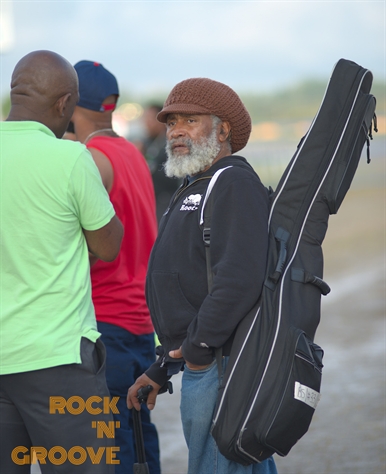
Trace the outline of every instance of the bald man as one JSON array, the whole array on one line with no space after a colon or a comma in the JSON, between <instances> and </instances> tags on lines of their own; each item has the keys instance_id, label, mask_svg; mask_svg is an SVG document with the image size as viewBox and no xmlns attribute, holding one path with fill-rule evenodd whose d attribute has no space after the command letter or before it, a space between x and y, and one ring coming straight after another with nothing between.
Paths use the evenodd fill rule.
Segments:
<instances>
[{"instance_id":1,"label":"bald man","mask_svg":"<svg viewBox=\"0 0 386 474\"><path fill-rule=\"evenodd\" d=\"M77 142L57 140L63 136L78 100L78 84L76 72L67 60L50 51L35 51L23 57L15 67L11 83L11 110L6 122L0 123L1 215L0 240L1 244L0 269L1 294L0 313L0 472L10 474L28 473L35 452L43 474L56 473L113 474L116 454L112 413L117 408L110 399L105 379L105 351L97 330L89 276L89 252L104 261L113 261L119 252L123 231L91 155L84 146Z\"/></svg>"}]
</instances>

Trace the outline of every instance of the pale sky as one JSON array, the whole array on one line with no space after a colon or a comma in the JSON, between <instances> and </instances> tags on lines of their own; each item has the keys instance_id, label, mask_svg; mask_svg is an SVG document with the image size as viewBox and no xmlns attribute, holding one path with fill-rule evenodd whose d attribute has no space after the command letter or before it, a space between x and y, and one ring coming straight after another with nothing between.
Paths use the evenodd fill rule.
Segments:
<instances>
[{"instance_id":1,"label":"pale sky","mask_svg":"<svg viewBox=\"0 0 386 474\"><path fill-rule=\"evenodd\" d=\"M258 93L295 83L310 78L328 80L334 65L341 58L350 59L371 70L376 80L385 81L385 1L316 1L312 0L302 1L197 1L181 0L177 1L59 0L38 1L32 0L0 0L0 42L4 45L0 56L0 97L7 93L13 68L21 57L33 50L46 49L60 53L73 64L80 60L87 59L100 62L116 76L122 89L134 93L146 94L159 90L169 91L177 82L190 77L208 77L228 84L238 92L250 91Z\"/></svg>"}]
</instances>

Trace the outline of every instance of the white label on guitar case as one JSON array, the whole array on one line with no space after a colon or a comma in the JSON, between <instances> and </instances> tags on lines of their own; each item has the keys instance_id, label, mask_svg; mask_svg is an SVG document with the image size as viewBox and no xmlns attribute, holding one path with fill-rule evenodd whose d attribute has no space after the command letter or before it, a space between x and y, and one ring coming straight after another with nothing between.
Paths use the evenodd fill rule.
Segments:
<instances>
[{"instance_id":1,"label":"white label on guitar case","mask_svg":"<svg viewBox=\"0 0 386 474\"><path fill-rule=\"evenodd\" d=\"M299 383L300 382L295 382L294 397L296 399L305 403L315 409L321 397L320 393L306 386Z\"/></svg>"}]
</instances>

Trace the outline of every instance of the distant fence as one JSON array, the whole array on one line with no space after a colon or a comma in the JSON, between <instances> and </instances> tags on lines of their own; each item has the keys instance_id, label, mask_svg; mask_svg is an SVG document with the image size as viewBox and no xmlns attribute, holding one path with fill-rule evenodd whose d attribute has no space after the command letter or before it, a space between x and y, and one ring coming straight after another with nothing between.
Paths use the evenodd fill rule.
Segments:
<instances>
[{"instance_id":1,"label":"distant fence","mask_svg":"<svg viewBox=\"0 0 386 474\"><path fill-rule=\"evenodd\" d=\"M255 169L265 186L270 186L275 189L280 178L290 160L296 151L298 142L294 140L288 141L279 141L265 142L255 141L249 142L245 149L241 150L240 155L245 157ZM385 187L386 173L386 136L382 134L374 134L374 138L370 143L370 153L371 163L367 165L366 150L366 143L363 149L361 159L358 166L358 171L353 181L353 186L358 187Z\"/></svg>"}]
</instances>

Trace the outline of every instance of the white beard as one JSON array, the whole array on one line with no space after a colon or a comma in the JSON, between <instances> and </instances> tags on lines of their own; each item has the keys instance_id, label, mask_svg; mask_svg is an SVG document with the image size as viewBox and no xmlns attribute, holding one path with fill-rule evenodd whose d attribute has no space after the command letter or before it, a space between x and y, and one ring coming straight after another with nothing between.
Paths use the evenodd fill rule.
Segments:
<instances>
[{"instance_id":1,"label":"white beard","mask_svg":"<svg viewBox=\"0 0 386 474\"><path fill-rule=\"evenodd\" d=\"M188 138L170 139L166 144L167 161L164 166L166 176L171 177L183 178L186 176L192 176L202 171L206 168L211 166L213 162L220 152L221 146L217 138L217 128L215 125L209 137L204 137L195 142ZM181 156L173 153L172 146L176 141L183 144L189 148L189 154Z\"/></svg>"}]
</instances>

